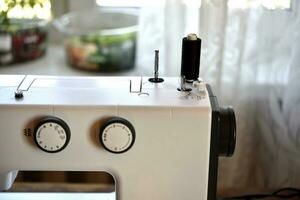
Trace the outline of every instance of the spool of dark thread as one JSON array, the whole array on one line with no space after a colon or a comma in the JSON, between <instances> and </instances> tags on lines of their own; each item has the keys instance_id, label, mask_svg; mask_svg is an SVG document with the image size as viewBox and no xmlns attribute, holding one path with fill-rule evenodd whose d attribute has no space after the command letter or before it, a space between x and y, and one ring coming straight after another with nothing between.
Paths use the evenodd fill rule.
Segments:
<instances>
[{"instance_id":1,"label":"spool of dark thread","mask_svg":"<svg viewBox=\"0 0 300 200\"><path fill-rule=\"evenodd\" d=\"M181 71L181 76L184 76L187 82L193 82L193 81L198 79L199 77L200 64L201 44L201 39L196 36L198 35L194 34L189 34L188 36L183 38L182 43L182 50Z\"/></svg>"}]
</instances>

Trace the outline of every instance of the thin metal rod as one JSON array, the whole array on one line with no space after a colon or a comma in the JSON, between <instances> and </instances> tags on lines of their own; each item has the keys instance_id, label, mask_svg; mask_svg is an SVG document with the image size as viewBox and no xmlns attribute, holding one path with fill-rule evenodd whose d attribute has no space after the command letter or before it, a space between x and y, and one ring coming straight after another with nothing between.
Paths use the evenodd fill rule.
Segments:
<instances>
[{"instance_id":1,"label":"thin metal rod","mask_svg":"<svg viewBox=\"0 0 300 200\"><path fill-rule=\"evenodd\" d=\"M142 93L142 91L143 79L141 75L140 82L140 86L139 93Z\"/></svg>"},{"instance_id":2,"label":"thin metal rod","mask_svg":"<svg viewBox=\"0 0 300 200\"><path fill-rule=\"evenodd\" d=\"M154 67L154 78L157 79L158 79L159 73L158 75L159 71L159 50L155 50L155 54Z\"/></svg>"},{"instance_id":3,"label":"thin metal rod","mask_svg":"<svg viewBox=\"0 0 300 200\"><path fill-rule=\"evenodd\" d=\"M20 86L21 86L25 79L26 79L27 75L25 75L22 80L17 87L16 91L19 91Z\"/></svg>"}]
</instances>

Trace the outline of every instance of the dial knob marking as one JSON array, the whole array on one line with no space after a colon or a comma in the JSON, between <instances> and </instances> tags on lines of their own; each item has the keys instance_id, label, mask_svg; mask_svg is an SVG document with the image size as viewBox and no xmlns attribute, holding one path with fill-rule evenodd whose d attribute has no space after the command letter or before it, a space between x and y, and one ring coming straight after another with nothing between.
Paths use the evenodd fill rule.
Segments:
<instances>
[{"instance_id":1,"label":"dial knob marking","mask_svg":"<svg viewBox=\"0 0 300 200\"><path fill-rule=\"evenodd\" d=\"M133 126L130 122L123 118L117 117L113 117L108 120L101 126L100 131L99 138L100 142L104 148L108 151L112 153L117 153L117 154L126 152L127 151L133 146L135 139L135 130Z\"/></svg>"},{"instance_id":2,"label":"dial knob marking","mask_svg":"<svg viewBox=\"0 0 300 200\"><path fill-rule=\"evenodd\" d=\"M44 117L38 124L34 132L34 140L37 146L42 150L49 153L55 153L63 150L67 145L70 139L70 130L67 124L62 120L56 117Z\"/></svg>"}]
</instances>

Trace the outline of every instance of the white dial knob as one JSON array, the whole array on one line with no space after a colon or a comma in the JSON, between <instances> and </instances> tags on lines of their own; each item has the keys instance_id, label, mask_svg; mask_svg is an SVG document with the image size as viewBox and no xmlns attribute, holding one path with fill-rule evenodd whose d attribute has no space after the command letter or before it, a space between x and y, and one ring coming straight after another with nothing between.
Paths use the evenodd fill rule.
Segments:
<instances>
[{"instance_id":1,"label":"white dial knob","mask_svg":"<svg viewBox=\"0 0 300 200\"><path fill-rule=\"evenodd\" d=\"M100 134L99 137L100 141L104 148L110 152L115 153L123 153L127 151L133 146L135 139L135 132L134 128L130 122L125 119L117 117L113 117L105 122L102 126L100 130Z\"/></svg>"},{"instance_id":2,"label":"white dial knob","mask_svg":"<svg viewBox=\"0 0 300 200\"><path fill-rule=\"evenodd\" d=\"M70 139L70 130L67 124L62 120L58 118L54 117L45 117L40 121L35 130L34 135L34 140L38 147L45 152L54 153L58 152L64 149L67 145Z\"/></svg>"}]
</instances>

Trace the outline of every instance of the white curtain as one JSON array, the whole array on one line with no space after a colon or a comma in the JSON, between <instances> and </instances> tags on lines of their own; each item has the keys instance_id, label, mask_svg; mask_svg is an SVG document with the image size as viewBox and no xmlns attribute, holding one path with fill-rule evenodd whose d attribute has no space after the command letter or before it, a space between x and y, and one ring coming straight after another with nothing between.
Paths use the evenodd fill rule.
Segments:
<instances>
[{"instance_id":1,"label":"white curtain","mask_svg":"<svg viewBox=\"0 0 300 200\"><path fill-rule=\"evenodd\" d=\"M200 8L190 6L189 1L177 0L166 0L166 6L146 7L141 10L141 28L138 47L138 64L141 70L141 75L151 75L153 66L153 49L160 49L161 55L161 74L169 76L178 75L180 70L181 40L183 36L189 32L197 32L202 39L201 71L199 75L212 85L222 105L233 105L236 112L237 124L237 147L233 158L220 158L219 177L219 191L234 191L226 194L235 194L243 192L266 191L283 187L300 187L300 49L300 6L299 1L293 0L291 9L283 10L268 10L264 8L246 9L229 9L225 0L217 0L203 1Z\"/></svg>"}]
</instances>

